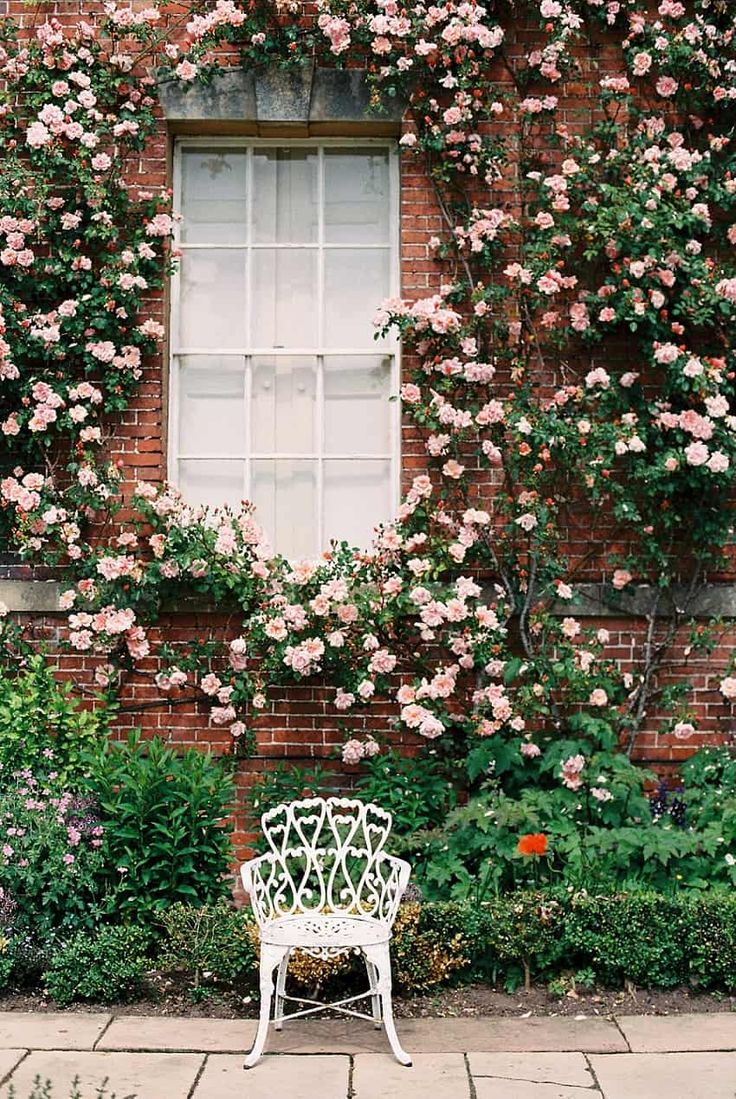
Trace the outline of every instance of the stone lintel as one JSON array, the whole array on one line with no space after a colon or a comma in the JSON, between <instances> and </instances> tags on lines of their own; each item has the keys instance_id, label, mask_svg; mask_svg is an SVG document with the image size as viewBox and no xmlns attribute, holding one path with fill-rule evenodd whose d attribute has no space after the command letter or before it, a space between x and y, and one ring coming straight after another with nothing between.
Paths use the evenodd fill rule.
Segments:
<instances>
[{"instance_id":1,"label":"stone lintel","mask_svg":"<svg viewBox=\"0 0 736 1099\"><path fill-rule=\"evenodd\" d=\"M161 105L169 127L174 133L241 134L248 136L318 136L339 135L388 136L400 133L404 104L397 102L380 109L371 107L369 83L364 69L328 69L308 63L287 67L274 66L247 70L236 68L219 72L209 82L187 85L170 78L161 78L158 86Z\"/></svg>"}]
</instances>

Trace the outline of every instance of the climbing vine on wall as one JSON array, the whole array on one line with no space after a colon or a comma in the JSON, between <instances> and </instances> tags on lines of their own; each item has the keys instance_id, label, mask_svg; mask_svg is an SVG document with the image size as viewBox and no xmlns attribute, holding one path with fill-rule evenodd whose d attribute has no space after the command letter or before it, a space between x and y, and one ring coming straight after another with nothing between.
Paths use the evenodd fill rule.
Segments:
<instances>
[{"instance_id":1,"label":"climbing vine on wall","mask_svg":"<svg viewBox=\"0 0 736 1099\"><path fill-rule=\"evenodd\" d=\"M191 688L210 700L212 721L229 728L236 746L247 744L249 715L267 706L269 687L320 677L345 719L380 697L396 703L392 724L430 739L442 737L467 759L471 775L525 768L530 782L546 774L575 792L585 783L603 806L615 785L617 747L630 746L653 705L663 731L692 736L686 675L667 687L658 678L678 636L694 649L712 644L713 633L691 617L702 584L720 567L732 534L730 503L736 456L733 347L736 312L736 162L732 138L736 112L736 14L726 0L663 0L656 9L628 0L521 0L501 4L326 1L310 16L298 5L220 1L171 15L166 4L105 6L104 17L69 31L50 20L20 39L6 20L0 52L0 413L3 511L11 542L27 559L62 565L68 573L69 644L100 656L96 682L109 692L152 651L151 629L167 600L189 590L241 612L242 630L229 644L208 643L192 651L159 644L157 685L165 696ZM204 510L188 505L171 486L139 485L113 524L122 501L107 444L163 331L144 312L170 269L173 226L168 197L126 184L126 167L154 132L155 77L189 83L212 79L222 64L299 64L315 60L324 65L364 64L377 112L388 98L408 102L402 153L424 160L445 227L429 244L442 270L442 290L422 300L377 303L376 329L397 328L409 355L400 401L426 441L427 473L416 476L393 522L378 530L370 552L334 545L319 562L288 562L273 555L251 506ZM650 585L636 669L623 671L612 658L606 629L585 630L575 616L575 583L592 563L604 574L612 606L635 581ZM568 81L582 81L593 104L587 124L571 124L564 105ZM347 740L343 758L352 763L381 749L372 737ZM535 27L537 45L519 58L512 41L517 26ZM573 527L582 514L590 555L570 554ZM720 688L727 702L736 698L736 677L726 674Z\"/></svg>"}]
</instances>

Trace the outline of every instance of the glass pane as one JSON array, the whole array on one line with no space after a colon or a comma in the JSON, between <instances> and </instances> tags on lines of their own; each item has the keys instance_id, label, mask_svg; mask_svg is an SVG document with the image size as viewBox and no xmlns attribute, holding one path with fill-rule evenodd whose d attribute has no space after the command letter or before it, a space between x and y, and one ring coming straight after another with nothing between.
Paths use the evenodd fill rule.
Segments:
<instances>
[{"instance_id":1,"label":"glass pane","mask_svg":"<svg viewBox=\"0 0 736 1099\"><path fill-rule=\"evenodd\" d=\"M391 517L391 502L390 463L386 461L329 460L324 463L325 549L331 540L344 541L362 548L370 546L374 525Z\"/></svg>"},{"instance_id":2,"label":"glass pane","mask_svg":"<svg viewBox=\"0 0 736 1099\"><path fill-rule=\"evenodd\" d=\"M375 345L372 319L379 305L389 294L389 249L364 250L358 249L327 250L324 254L325 285L324 294L325 326L325 346L369 349Z\"/></svg>"},{"instance_id":3,"label":"glass pane","mask_svg":"<svg viewBox=\"0 0 736 1099\"><path fill-rule=\"evenodd\" d=\"M181 157L182 185L182 213L184 217L181 236L183 243L245 243L247 238L247 217L246 194L247 183L246 166L246 150L219 150L215 148L200 149L183 149Z\"/></svg>"},{"instance_id":4,"label":"glass pane","mask_svg":"<svg viewBox=\"0 0 736 1099\"><path fill-rule=\"evenodd\" d=\"M182 454L245 456L244 360L238 359L220 359L208 356L188 356L180 359L179 376L179 449Z\"/></svg>"},{"instance_id":5,"label":"glass pane","mask_svg":"<svg viewBox=\"0 0 736 1099\"><path fill-rule=\"evenodd\" d=\"M253 156L254 199L253 206L253 241L260 243L304 243L316 241L318 221L318 158L315 150L282 148L278 149L255 149Z\"/></svg>"},{"instance_id":6,"label":"glass pane","mask_svg":"<svg viewBox=\"0 0 736 1099\"><path fill-rule=\"evenodd\" d=\"M232 348L244 346L246 337L245 290L245 252L241 250L202 249L183 253L181 264L180 341L181 347L211 347Z\"/></svg>"},{"instance_id":7,"label":"glass pane","mask_svg":"<svg viewBox=\"0 0 736 1099\"><path fill-rule=\"evenodd\" d=\"M388 356L361 356L351 357L327 356L324 360L324 432L326 453L390 454L391 448L391 407L390 403L391 361Z\"/></svg>"},{"instance_id":8,"label":"glass pane","mask_svg":"<svg viewBox=\"0 0 736 1099\"><path fill-rule=\"evenodd\" d=\"M251 421L253 442L252 447L254 453L281 453L312 452L315 448L316 371L316 359L279 357L268 359L262 358L253 360L252 401Z\"/></svg>"},{"instance_id":9,"label":"glass pane","mask_svg":"<svg viewBox=\"0 0 736 1099\"><path fill-rule=\"evenodd\" d=\"M324 154L325 172L325 204L324 225L325 241L335 243L387 243L389 239L389 215L390 211L388 150L326 149Z\"/></svg>"},{"instance_id":10,"label":"glass pane","mask_svg":"<svg viewBox=\"0 0 736 1099\"><path fill-rule=\"evenodd\" d=\"M313 557L317 554L316 537L316 462L255 460L252 464L252 497L257 509L256 517L276 551L290 558Z\"/></svg>"},{"instance_id":11,"label":"glass pane","mask_svg":"<svg viewBox=\"0 0 736 1099\"><path fill-rule=\"evenodd\" d=\"M252 251L253 296L252 343L253 347L314 347L317 342L316 252L303 250L280 250L265 249Z\"/></svg>"},{"instance_id":12,"label":"glass pane","mask_svg":"<svg viewBox=\"0 0 736 1099\"><path fill-rule=\"evenodd\" d=\"M178 463L179 469L178 485L186 500L192 504L204 504L212 506L219 506L227 504L236 508L244 497L244 462L222 460L191 461L183 460Z\"/></svg>"}]
</instances>

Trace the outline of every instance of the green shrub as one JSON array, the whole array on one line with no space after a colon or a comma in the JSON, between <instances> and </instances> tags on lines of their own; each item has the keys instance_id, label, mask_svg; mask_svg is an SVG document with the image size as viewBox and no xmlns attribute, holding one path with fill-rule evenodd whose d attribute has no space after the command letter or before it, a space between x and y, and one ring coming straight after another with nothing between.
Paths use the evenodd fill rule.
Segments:
<instances>
[{"instance_id":1,"label":"green shrub","mask_svg":"<svg viewBox=\"0 0 736 1099\"><path fill-rule=\"evenodd\" d=\"M107 910L117 918L130 919L154 927L157 915L176 902L211 903L230 891L227 876L231 860L230 828L226 819L234 798L234 782L222 763L209 754L192 748L180 754L157 739L142 741L139 733L131 733L127 743L106 743L92 760L89 786L97 800L104 819L105 835L103 882L108 891Z\"/></svg>"},{"instance_id":2,"label":"green shrub","mask_svg":"<svg viewBox=\"0 0 736 1099\"><path fill-rule=\"evenodd\" d=\"M684 952L687 959L690 983L704 989L714 989L732 992L736 989L736 895L711 893L703 896L686 897L683 902L686 926Z\"/></svg>"},{"instance_id":3,"label":"green shrub","mask_svg":"<svg viewBox=\"0 0 736 1099\"><path fill-rule=\"evenodd\" d=\"M466 906L457 904L425 905L410 902L401 906L397 917L391 947L396 989L408 993L424 992L447 983L469 965L469 914Z\"/></svg>"},{"instance_id":4,"label":"green shrub","mask_svg":"<svg viewBox=\"0 0 736 1099\"><path fill-rule=\"evenodd\" d=\"M139 928L128 926L107 926L94 933L79 932L53 955L50 966L44 975L45 991L61 1006L80 1000L110 1002L128 999L141 991L145 972L150 965L147 955L149 936Z\"/></svg>"},{"instance_id":5,"label":"green shrub","mask_svg":"<svg viewBox=\"0 0 736 1099\"><path fill-rule=\"evenodd\" d=\"M28 768L35 770L42 759L47 769L56 771L62 784L74 784L85 773L85 754L97 744L107 731L109 709L92 711L80 709L79 702L72 695L72 683L58 683L42 655L28 657L21 668L4 667L0 676L0 788L4 785L6 776Z\"/></svg>"},{"instance_id":6,"label":"green shrub","mask_svg":"<svg viewBox=\"0 0 736 1099\"><path fill-rule=\"evenodd\" d=\"M689 976L686 944L689 922L693 915L687 904L678 898L651 893L635 893L624 896L584 897L574 899L565 917L564 937L570 954L579 956L581 965L590 964L600 982L618 987L629 981L645 987L671 987L687 983Z\"/></svg>"},{"instance_id":7,"label":"green shrub","mask_svg":"<svg viewBox=\"0 0 736 1099\"><path fill-rule=\"evenodd\" d=\"M162 916L166 937L162 943L159 961L162 968L184 972L192 975L195 989L202 983L239 983L249 978L255 982L258 961L255 926L247 910L234 908L228 901L223 900L217 904L198 907L182 904L172 905Z\"/></svg>"}]
</instances>

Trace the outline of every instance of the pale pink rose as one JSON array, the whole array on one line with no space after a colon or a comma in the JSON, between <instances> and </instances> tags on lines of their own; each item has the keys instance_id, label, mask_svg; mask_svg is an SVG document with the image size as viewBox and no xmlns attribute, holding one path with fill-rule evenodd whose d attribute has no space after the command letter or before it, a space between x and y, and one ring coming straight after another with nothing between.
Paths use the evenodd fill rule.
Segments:
<instances>
[{"instance_id":1,"label":"pale pink rose","mask_svg":"<svg viewBox=\"0 0 736 1099\"><path fill-rule=\"evenodd\" d=\"M561 765L561 778L564 785L569 789L575 791L579 789L582 784L581 773L585 766L585 757L579 754L577 755L568 757Z\"/></svg>"},{"instance_id":2,"label":"pale pink rose","mask_svg":"<svg viewBox=\"0 0 736 1099\"><path fill-rule=\"evenodd\" d=\"M573 639L579 634L581 629L580 624L578 621L571 617L567 617L563 619L561 628L563 635L569 639Z\"/></svg>"},{"instance_id":3,"label":"pale pink rose","mask_svg":"<svg viewBox=\"0 0 736 1099\"><path fill-rule=\"evenodd\" d=\"M690 444L686 447L684 452L687 463L694 467L698 467L707 463L710 456L710 453L706 445L701 441L697 441Z\"/></svg>"},{"instance_id":4,"label":"pale pink rose","mask_svg":"<svg viewBox=\"0 0 736 1099\"><path fill-rule=\"evenodd\" d=\"M175 68L176 75L183 81L190 82L196 78L198 71L197 66L185 59L178 64Z\"/></svg>"},{"instance_id":5,"label":"pale pink rose","mask_svg":"<svg viewBox=\"0 0 736 1099\"><path fill-rule=\"evenodd\" d=\"M348 709L354 704L355 700L354 694L345 691L341 688L338 688L335 698L334 703L337 709L341 711L344 711Z\"/></svg>"},{"instance_id":6,"label":"pale pink rose","mask_svg":"<svg viewBox=\"0 0 736 1099\"><path fill-rule=\"evenodd\" d=\"M219 691L222 685L221 681L214 673L210 673L202 678L199 685L202 691L208 695L213 696Z\"/></svg>"},{"instance_id":7,"label":"pale pink rose","mask_svg":"<svg viewBox=\"0 0 736 1099\"><path fill-rule=\"evenodd\" d=\"M626 569L616 569L613 574L612 583L613 587L617 590L621 590L629 584L633 578L631 573Z\"/></svg>"},{"instance_id":8,"label":"pale pink rose","mask_svg":"<svg viewBox=\"0 0 736 1099\"><path fill-rule=\"evenodd\" d=\"M596 688L590 693L588 701L590 705L601 707L608 705L608 697L605 691L601 688Z\"/></svg>"},{"instance_id":9,"label":"pale pink rose","mask_svg":"<svg viewBox=\"0 0 736 1099\"><path fill-rule=\"evenodd\" d=\"M674 78L667 76L661 76L656 84L656 88L657 92L660 96L668 98L674 96L679 87L679 83Z\"/></svg>"},{"instance_id":10,"label":"pale pink rose","mask_svg":"<svg viewBox=\"0 0 736 1099\"><path fill-rule=\"evenodd\" d=\"M732 701L736 700L736 677L728 676L721 681L719 687L720 692L727 700Z\"/></svg>"},{"instance_id":11,"label":"pale pink rose","mask_svg":"<svg viewBox=\"0 0 736 1099\"><path fill-rule=\"evenodd\" d=\"M356 739L351 739L344 744L342 748L342 760L345 765L356 765L364 758L364 748L362 743Z\"/></svg>"}]
</instances>

